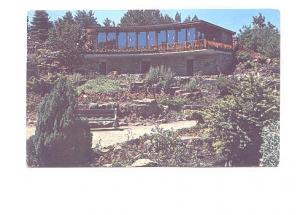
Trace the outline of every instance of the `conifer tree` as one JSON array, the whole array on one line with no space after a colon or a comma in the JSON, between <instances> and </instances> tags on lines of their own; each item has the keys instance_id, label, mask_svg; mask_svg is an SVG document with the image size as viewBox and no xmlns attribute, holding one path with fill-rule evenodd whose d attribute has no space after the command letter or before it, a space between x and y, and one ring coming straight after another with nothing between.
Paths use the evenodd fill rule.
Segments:
<instances>
[{"instance_id":1,"label":"conifer tree","mask_svg":"<svg viewBox=\"0 0 300 215\"><path fill-rule=\"evenodd\" d=\"M31 39L32 39L37 42L44 42L48 37L48 32L49 30L52 26L52 24L49 19L48 13L44 10L36 10L32 19L32 20L30 28Z\"/></svg>"},{"instance_id":2,"label":"conifer tree","mask_svg":"<svg viewBox=\"0 0 300 215\"><path fill-rule=\"evenodd\" d=\"M82 121L76 117L75 113L76 103L76 97L75 92L70 84L63 79L60 79L50 94L45 97L39 108L37 125L35 135L27 141L27 161L29 166L31 165L49 167L72 166L81 166L86 165L90 158L91 152L91 145L92 137L87 123Z\"/></svg>"},{"instance_id":3,"label":"conifer tree","mask_svg":"<svg viewBox=\"0 0 300 215\"><path fill-rule=\"evenodd\" d=\"M175 22L177 23L181 23L181 15L177 10L175 17Z\"/></svg>"}]
</instances>

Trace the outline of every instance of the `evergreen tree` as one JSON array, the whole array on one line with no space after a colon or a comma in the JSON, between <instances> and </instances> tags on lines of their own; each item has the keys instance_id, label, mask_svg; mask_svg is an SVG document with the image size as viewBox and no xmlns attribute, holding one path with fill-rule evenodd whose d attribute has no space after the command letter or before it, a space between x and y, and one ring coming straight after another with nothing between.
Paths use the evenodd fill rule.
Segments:
<instances>
[{"instance_id":1,"label":"evergreen tree","mask_svg":"<svg viewBox=\"0 0 300 215\"><path fill-rule=\"evenodd\" d=\"M52 26L52 24L49 19L48 13L44 10L36 10L32 19L30 30L31 38L32 39L37 42L43 42L47 39L49 34L48 33L49 30Z\"/></svg>"},{"instance_id":2,"label":"evergreen tree","mask_svg":"<svg viewBox=\"0 0 300 215\"><path fill-rule=\"evenodd\" d=\"M199 17L198 19L197 15L193 15L195 16L192 18L192 21L199 21Z\"/></svg>"},{"instance_id":3,"label":"evergreen tree","mask_svg":"<svg viewBox=\"0 0 300 215\"><path fill-rule=\"evenodd\" d=\"M91 11L86 12L85 10L78 10L74 18L76 23L77 23L83 28L85 28L91 25L96 25L98 24L97 19L94 15L94 12L90 10Z\"/></svg>"},{"instance_id":4,"label":"evergreen tree","mask_svg":"<svg viewBox=\"0 0 300 215\"><path fill-rule=\"evenodd\" d=\"M181 23L181 15L177 10L175 17L175 22L177 23Z\"/></svg>"},{"instance_id":5,"label":"evergreen tree","mask_svg":"<svg viewBox=\"0 0 300 215\"><path fill-rule=\"evenodd\" d=\"M75 116L76 100L75 92L69 83L62 79L60 79L50 94L45 97L39 108L37 125L35 133L27 142L27 161L29 166L53 167L70 166L85 166L90 159L91 153L91 149L92 135L88 126L87 123L80 120Z\"/></svg>"},{"instance_id":6,"label":"evergreen tree","mask_svg":"<svg viewBox=\"0 0 300 215\"><path fill-rule=\"evenodd\" d=\"M75 20L74 19L71 11L67 11L64 16L63 15L62 21L65 22L72 24L76 23L75 22Z\"/></svg>"},{"instance_id":7,"label":"evergreen tree","mask_svg":"<svg viewBox=\"0 0 300 215\"><path fill-rule=\"evenodd\" d=\"M263 54L269 57L279 57L280 53L280 34L278 30L279 29L276 29L274 25L269 22L266 25L265 21L265 17L260 14L258 16L254 16L253 19L252 25L247 26L243 26L238 36L240 44L245 47L251 49L255 51Z\"/></svg>"},{"instance_id":8,"label":"evergreen tree","mask_svg":"<svg viewBox=\"0 0 300 215\"><path fill-rule=\"evenodd\" d=\"M64 71L72 74L74 68L75 68L82 63L82 52L85 44L87 40L85 30L78 24L71 24L67 22L63 22L57 23L55 28L51 29L49 33L49 37L45 43L43 49L39 50L38 59L38 66L41 73L54 72L60 72Z\"/></svg>"},{"instance_id":9,"label":"evergreen tree","mask_svg":"<svg viewBox=\"0 0 300 215\"><path fill-rule=\"evenodd\" d=\"M105 27L109 27L113 26L113 21L108 18L106 18L103 23L103 24Z\"/></svg>"},{"instance_id":10,"label":"evergreen tree","mask_svg":"<svg viewBox=\"0 0 300 215\"><path fill-rule=\"evenodd\" d=\"M187 16L185 20L183 21L186 22L191 22L192 21L190 16Z\"/></svg>"},{"instance_id":11,"label":"evergreen tree","mask_svg":"<svg viewBox=\"0 0 300 215\"><path fill-rule=\"evenodd\" d=\"M164 23L167 23L165 24L170 23L174 23L174 20L167 14L165 14L164 17Z\"/></svg>"}]
</instances>

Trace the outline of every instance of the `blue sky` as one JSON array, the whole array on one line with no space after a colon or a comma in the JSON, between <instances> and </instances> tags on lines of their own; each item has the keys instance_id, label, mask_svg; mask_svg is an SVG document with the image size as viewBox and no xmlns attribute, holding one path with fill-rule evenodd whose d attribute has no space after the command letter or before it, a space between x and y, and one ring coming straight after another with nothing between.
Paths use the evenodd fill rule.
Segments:
<instances>
[{"instance_id":1,"label":"blue sky","mask_svg":"<svg viewBox=\"0 0 300 215\"><path fill-rule=\"evenodd\" d=\"M237 32L241 29L243 25L249 25L252 21L252 16L256 15L260 12L266 17L266 21L269 21L273 24L280 30L280 13L278 10L268 9L209 9L187 10L164 10L160 9L163 14L167 14L174 18L177 11L182 14L181 15L183 21L189 14L192 18L196 14L198 18L215 24L231 30ZM96 16L99 23L102 23L106 17L112 20L117 24L120 22L120 19L127 10L94 10ZM66 10L47 10L52 21L65 14ZM35 12L33 11L28 11L29 21ZM75 14L75 11L72 11L73 15Z\"/></svg>"}]
</instances>

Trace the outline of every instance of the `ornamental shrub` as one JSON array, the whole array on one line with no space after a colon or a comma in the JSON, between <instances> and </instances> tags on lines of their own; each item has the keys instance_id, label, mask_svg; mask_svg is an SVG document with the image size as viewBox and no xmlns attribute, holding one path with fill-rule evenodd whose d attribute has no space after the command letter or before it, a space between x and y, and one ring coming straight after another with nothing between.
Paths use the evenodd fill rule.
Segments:
<instances>
[{"instance_id":1,"label":"ornamental shrub","mask_svg":"<svg viewBox=\"0 0 300 215\"><path fill-rule=\"evenodd\" d=\"M278 166L279 162L279 148L280 150L279 141L280 143L279 129L280 125L278 121L271 123L267 126L263 128L262 136L263 140L263 142L260 149L262 156L260 160L260 166L267 167L274 167Z\"/></svg>"},{"instance_id":2,"label":"ornamental shrub","mask_svg":"<svg viewBox=\"0 0 300 215\"><path fill-rule=\"evenodd\" d=\"M75 114L76 98L75 92L70 84L63 79L60 79L50 94L46 96L39 107L38 118L35 135L27 141L27 161L29 166L53 167L74 166L84 166L89 162L91 155L92 136L88 124L77 118Z\"/></svg>"},{"instance_id":3,"label":"ornamental shrub","mask_svg":"<svg viewBox=\"0 0 300 215\"><path fill-rule=\"evenodd\" d=\"M276 88L273 78L265 76L259 76L252 74L240 77L237 83L230 88L230 95L226 96L218 101L207 109L202 111L203 116L206 126L210 132L209 135L213 142L213 146L216 152L223 154L234 166L259 166L259 161L261 157L260 148L263 141L262 133L264 127L268 125L271 121L279 119L279 92Z\"/></svg>"}]
</instances>

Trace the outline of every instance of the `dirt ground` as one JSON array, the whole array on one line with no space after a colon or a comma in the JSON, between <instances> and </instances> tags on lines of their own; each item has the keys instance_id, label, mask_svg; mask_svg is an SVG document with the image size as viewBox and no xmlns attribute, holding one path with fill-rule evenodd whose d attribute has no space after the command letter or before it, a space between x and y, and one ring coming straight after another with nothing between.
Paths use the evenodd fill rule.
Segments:
<instances>
[{"instance_id":1,"label":"dirt ground","mask_svg":"<svg viewBox=\"0 0 300 215\"><path fill-rule=\"evenodd\" d=\"M93 129L91 130L93 135L93 147L98 147L100 146L105 148L106 147L120 143L143 136L145 134L150 134L152 129L156 126L154 125L148 125L146 126L141 125L137 126L128 126L120 127L117 129L112 129L106 128L102 129ZM192 120L188 121L179 121L170 123L162 124L158 126L164 129L169 130L173 129L175 131L179 129L192 127L196 125L197 121ZM28 138L32 135L33 135L35 131L35 127L31 126L27 126L26 129L26 137Z\"/></svg>"}]
</instances>

